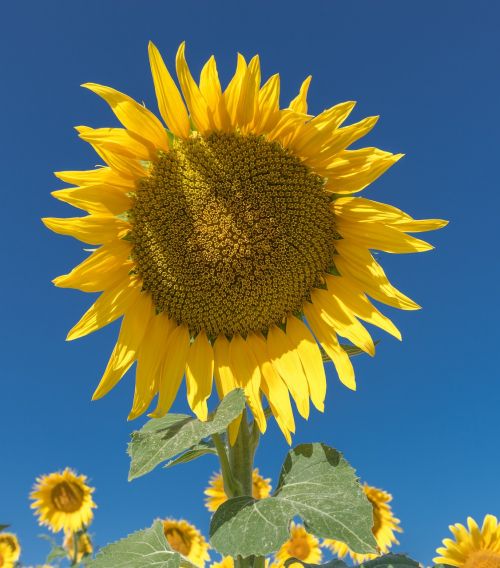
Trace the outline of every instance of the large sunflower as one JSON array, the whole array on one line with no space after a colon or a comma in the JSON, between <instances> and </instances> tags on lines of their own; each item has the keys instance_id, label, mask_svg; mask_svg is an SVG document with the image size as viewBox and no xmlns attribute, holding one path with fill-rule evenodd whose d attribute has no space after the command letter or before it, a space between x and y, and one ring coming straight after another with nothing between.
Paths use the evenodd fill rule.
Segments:
<instances>
[{"instance_id":1,"label":"large sunflower","mask_svg":"<svg viewBox=\"0 0 500 568\"><path fill-rule=\"evenodd\" d=\"M394 534L396 532L402 532L399 519L395 517L389 504L392 499L392 495L380 489L364 484L363 488L365 493L373 508L373 524L372 531L376 540L378 548L381 554L388 553L391 547L398 542ZM340 558L344 558L348 553L355 562L360 563L377 557L377 554L361 554L351 551L345 543L330 539L324 539L324 545L335 553Z\"/></svg>"},{"instance_id":2,"label":"large sunflower","mask_svg":"<svg viewBox=\"0 0 500 568\"><path fill-rule=\"evenodd\" d=\"M461 568L500 568L500 524L495 516L488 514L484 518L482 526L480 529L475 520L470 517L467 518L468 529L461 524L451 525L449 528L456 540L447 538L442 541L444 546L435 551L441 555L433 559L436 564L444 564Z\"/></svg>"},{"instance_id":3,"label":"large sunflower","mask_svg":"<svg viewBox=\"0 0 500 568\"><path fill-rule=\"evenodd\" d=\"M215 473L210 480L209 487L204 491L207 498L205 502L207 509L212 512L217 510L221 504L225 502L228 498L225 492L223 479L221 473ZM259 473L258 468L254 468L252 475L252 494L255 499L262 499L268 497L270 494L272 489L269 478L263 478Z\"/></svg>"},{"instance_id":4,"label":"large sunflower","mask_svg":"<svg viewBox=\"0 0 500 568\"><path fill-rule=\"evenodd\" d=\"M290 558L296 558L304 562L311 564L318 564L321 562L322 554L318 539L307 532L303 526L299 524L292 523L290 529L290 539L283 544L275 555L275 563L270 566L277 568L283 566L286 561Z\"/></svg>"},{"instance_id":5,"label":"large sunflower","mask_svg":"<svg viewBox=\"0 0 500 568\"><path fill-rule=\"evenodd\" d=\"M203 567L206 561L210 558L208 553L209 545L199 530L185 520L165 519L163 523L164 534L172 549L178 552L187 558L197 566Z\"/></svg>"},{"instance_id":6,"label":"large sunflower","mask_svg":"<svg viewBox=\"0 0 500 568\"><path fill-rule=\"evenodd\" d=\"M77 475L71 468L67 468L63 471L44 475L39 477L30 497L34 500L31 507L35 509L41 525L47 525L54 533L63 530L67 532L76 532L89 525L93 518L93 510L96 506L92 499L93 488L87 485L87 477L83 475Z\"/></svg>"},{"instance_id":7,"label":"large sunflower","mask_svg":"<svg viewBox=\"0 0 500 568\"><path fill-rule=\"evenodd\" d=\"M355 104L351 102L340 103L315 116L308 114L307 98L310 76L304 81L296 98L285 109L280 109L280 75L272 75L262 87L258 55L248 63L238 54L236 73L223 91L213 56L204 65L198 84L193 78L186 63L184 42L177 51L176 66L180 92L154 44L149 45L150 62L160 114L167 128L149 110L126 95L109 87L90 83L83 85L107 101L124 128L76 128L81 138L90 143L107 166L92 170L58 172L59 179L76 186L53 192L55 197L89 213L84 217L43 219L49 229L99 247L68 274L54 279L57 286L102 293L68 335L69 341L87 335L123 316L119 336L94 397L98 399L110 391L137 360L135 396L129 418L143 414L158 393L155 418L167 413L185 375L188 401L194 413L205 421L213 377L220 397L241 386L261 431L267 427L260 396L263 392L287 440L295 428L289 393L304 419L309 416L309 400L322 412L327 383L319 344L335 364L340 380L351 389L356 387L352 362L339 343L338 334L373 356L376 347L360 319L401 338L396 326L373 306L368 296L399 309L418 309L417 304L393 287L370 251L374 249L392 253L411 253L429 250L433 246L406 233L438 229L447 223L441 220L416 220L395 207L354 196L402 157L375 148L347 149L372 129L378 117L370 117L348 126L342 126Z\"/></svg>"},{"instance_id":8,"label":"large sunflower","mask_svg":"<svg viewBox=\"0 0 500 568\"><path fill-rule=\"evenodd\" d=\"M0 532L0 568L14 568L21 554L21 549L16 534L5 532Z\"/></svg>"}]
</instances>

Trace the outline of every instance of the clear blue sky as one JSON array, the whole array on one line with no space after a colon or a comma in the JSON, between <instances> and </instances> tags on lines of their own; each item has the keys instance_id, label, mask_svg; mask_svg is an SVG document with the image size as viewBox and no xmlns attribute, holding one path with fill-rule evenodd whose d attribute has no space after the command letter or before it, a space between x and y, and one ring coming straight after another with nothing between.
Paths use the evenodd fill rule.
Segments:
<instances>
[{"instance_id":1,"label":"clear blue sky","mask_svg":"<svg viewBox=\"0 0 500 568\"><path fill-rule=\"evenodd\" d=\"M313 74L310 101L312 113L344 100L359 101L353 119L380 113L381 121L365 143L405 154L405 158L367 191L369 197L397 205L416 216L449 218L450 227L429 236L437 250L419 255L383 255L382 262L395 283L425 308L419 312L387 311L404 333L403 344L376 332L381 341L376 358L356 358L359 392L345 390L329 368L329 388L325 414L313 413L308 423L299 419L295 443L322 440L344 451L364 480L394 493L394 510L404 526L400 549L429 564L436 547L448 533L447 524L490 513L500 515L498 420L500 385L497 367L499 199L498 173L500 5L496 0L355 1L317 0L187 1L77 0L11 1L3 4L0 37L2 159L2 315L0 328L2 356L0 411L0 522L9 522L22 539L24 563L40 562L47 548L29 508L28 494L35 477L69 465L90 476L99 508L92 529L101 545L150 524L156 516L187 517L207 533L209 517L202 504L202 491L217 462L211 458L127 483L128 460L125 451L128 435L144 421L125 422L134 389L131 375L102 401L91 403L90 398L110 353L118 329L111 327L80 341L65 343L65 334L92 301L88 294L54 288L50 279L69 270L81 256L81 243L49 233L39 220L43 216L71 215L69 208L51 198L49 192L63 186L51 175L54 170L85 169L99 161L71 128L76 125L113 126L113 118L105 103L78 85L88 81L112 85L155 108L147 58L147 41L153 39L171 64L179 43L186 39L188 59L195 74L213 52L225 81L233 71L237 50L249 57L259 52L265 74L282 73L282 101L287 104L306 75ZM263 473L276 479L287 446L273 426L262 442L257 461ZM186 411L183 398L176 409Z\"/></svg>"}]
</instances>

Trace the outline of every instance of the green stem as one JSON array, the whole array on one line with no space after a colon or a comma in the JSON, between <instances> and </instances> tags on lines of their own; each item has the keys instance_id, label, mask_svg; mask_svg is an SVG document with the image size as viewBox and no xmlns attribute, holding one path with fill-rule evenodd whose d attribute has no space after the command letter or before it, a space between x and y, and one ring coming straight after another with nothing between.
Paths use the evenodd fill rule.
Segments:
<instances>
[{"instance_id":1,"label":"green stem","mask_svg":"<svg viewBox=\"0 0 500 568\"><path fill-rule=\"evenodd\" d=\"M255 421L251 426L247 420L247 413L244 409L237 438L234 445L229 447L229 458L228 458L231 474L236 482L235 488L234 497L243 496L252 496L253 492L253 465L255 452L259 441L259 432ZM255 557L243 558L239 556L235 559L235 568L264 568L265 561L264 557Z\"/></svg>"},{"instance_id":2,"label":"green stem","mask_svg":"<svg viewBox=\"0 0 500 568\"><path fill-rule=\"evenodd\" d=\"M226 445L222 439L221 435L217 433L212 435L212 437L220 462L225 493L230 498L238 494L239 488L237 479L234 478L229 461L226 449Z\"/></svg>"}]
</instances>

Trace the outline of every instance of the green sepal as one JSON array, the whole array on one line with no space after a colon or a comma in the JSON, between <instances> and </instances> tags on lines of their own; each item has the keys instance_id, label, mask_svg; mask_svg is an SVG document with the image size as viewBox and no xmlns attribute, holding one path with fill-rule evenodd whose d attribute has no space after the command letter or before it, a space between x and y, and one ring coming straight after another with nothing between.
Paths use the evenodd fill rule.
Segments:
<instances>
[{"instance_id":1,"label":"green sepal","mask_svg":"<svg viewBox=\"0 0 500 568\"><path fill-rule=\"evenodd\" d=\"M213 516L210 528L211 545L223 555L248 557L252 555L263 556L276 552L289 537L289 526L294 517L301 517L308 532L318 537L334 539L344 542L354 551L360 553L376 553L376 542L372 533L373 509L358 481L354 470L337 450L322 444L301 444L290 451L282 468L278 486L273 496L258 501L249 496L238 497L228 500L219 507Z\"/></svg>"},{"instance_id":2,"label":"green sepal","mask_svg":"<svg viewBox=\"0 0 500 568\"><path fill-rule=\"evenodd\" d=\"M215 433L223 432L231 422L241 414L245 405L245 397L242 389L234 389L220 403L216 410L208 416L207 421L203 422L191 416L182 414L168 414L164 417L148 421L141 430L132 433L132 439L128 446L128 453L131 458L129 480L140 477L151 471L160 464L178 456L187 450L190 450Z\"/></svg>"}]
</instances>

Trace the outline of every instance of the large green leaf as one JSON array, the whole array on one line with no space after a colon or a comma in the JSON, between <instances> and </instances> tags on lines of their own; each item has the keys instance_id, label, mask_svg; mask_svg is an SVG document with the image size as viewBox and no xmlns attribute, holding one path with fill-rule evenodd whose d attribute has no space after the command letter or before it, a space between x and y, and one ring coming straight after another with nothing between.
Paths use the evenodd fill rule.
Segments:
<instances>
[{"instance_id":1,"label":"large green leaf","mask_svg":"<svg viewBox=\"0 0 500 568\"><path fill-rule=\"evenodd\" d=\"M184 451L189 450L196 446L205 438L225 430L230 423L241 414L245 405L245 398L242 389L235 389L226 396L219 405L215 412L211 414L205 423L187 415L177 414L168 414L163 418L150 420L141 430L133 433L128 449L131 460L129 475L129 481L149 472L162 462L174 458Z\"/></svg>"},{"instance_id":2,"label":"large green leaf","mask_svg":"<svg viewBox=\"0 0 500 568\"><path fill-rule=\"evenodd\" d=\"M164 467L167 468L176 465L189 462L194 460L204 455L210 454L217 455L217 452L213 443L203 441L178 456L178 457L167 462Z\"/></svg>"},{"instance_id":3,"label":"large green leaf","mask_svg":"<svg viewBox=\"0 0 500 568\"><path fill-rule=\"evenodd\" d=\"M0 524L0 531L2 531L9 527L11 525L5 524Z\"/></svg>"},{"instance_id":4,"label":"large green leaf","mask_svg":"<svg viewBox=\"0 0 500 568\"><path fill-rule=\"evenodd\" d=\"M95 559L88 562L87 568L177 568L181 567L188 568L196 568L192 563L171 549L164 535L162 521L155 521L152 527L136 532L121 540L111 544L100 550Z\"/></svg>"},{"instance_id":5,"label":"large green leaf","mask_svg":"<svg viewBox=\"0 0 500 568\"><path fill-rule=\"evenodd\" d=\"M398 554L387 554L361 564L356 568L419 568L419 563L404 555ZM306 563L295 558L289 558L285 563L285 568L292 568L292 565L299 564L306 568L347 568L348 565L343 561L335 559L321 565Z\"/></svg>"},{"instance_id":6,"label":"large green leaf","mask_svg":"<svg viewBox=\"0 0 500 568\"><path fill-rule=\"evenodd\" d=\"M237 556L264 555L276 552L289 537L289 524L295 516L301 517L308 531L318 537L335 539L346 543L353 551L361 553L375 552L376 542L372 534L373 514L372 507L359 484L354 470L339 452L323 444L302 444L289 452L282 469L278 486L273 496L266 499L256 500L251 497L239 497L228 500L219 507L212 519L210 531L212 545L223 555Z\"/></svg>"}]
</instances>

